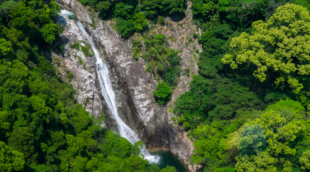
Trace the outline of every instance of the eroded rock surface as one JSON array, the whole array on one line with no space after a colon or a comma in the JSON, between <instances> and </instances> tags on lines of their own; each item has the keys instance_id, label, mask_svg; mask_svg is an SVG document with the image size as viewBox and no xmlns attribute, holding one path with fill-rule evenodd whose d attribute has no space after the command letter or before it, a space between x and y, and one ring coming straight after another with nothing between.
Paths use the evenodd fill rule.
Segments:
<instances>
[{"instance_id":1,"label":"eroded rock surface","mask_svg":"<svg viewBox=\"0 0 310 172\"><path fill-rule=\"evenodd\" d=\"M57 70L57 75L61 76L63 80L71 84L76 91L77 91L76 100L83 105L86 110L96 117L98 117L102 114L103 110L103 104L100 91L96 87L96 74L94 66L95 62L95 58L84 54L80 47L79 50L70 47L74 44L79 44L83 46L87 43L87 40L80 31L75 21L70 19L66 16L59 13L57 18L57 22L64 28L63 32L57 40L52 55L53 59L53 63ZM68 71L72 73L73 77L69 77L70 73ZM64 47L61 46L64 45ZM94 100L91 99L94 98Z\"/></svg>"},{"instance_id":2,"label":"eroded rock surface","mask_svg":"<svg viewBox=\"0 0 310 172\"><path fill-rule=\"evenodd\" d=\"M143 62L135 61L132 56L132 52L128 43L119 36L110 26L110 22L105 22L97 18L97 14L91 12L85 7L75 0L57 0L63 9L73 12L81 22L92 37L100 54L102 59L106 62L110 72L110 77L116 97L116 104L120 117L124 120L126 124L132 128L145 143L149 149L168 149L179 156L185 163L190 164L190 159L193 149L193 145L182 128L170 121L173 114L168 113L167 107L159 106L154 100L152 92L156 89L156 84L150 74L146 72ZM79 102L83 104L83 100L92 93L88 83L92 83L96 86L94 92L95 93L94 110L93 114L98 115L103 111L107 116L106 126L116 131L116 125L109 112L99 91L100 89L96 79L95 69L90 67L95 65L95 57L84 57L82 52L72 49L70 46L78 40L86 40L78 29L74 20L70 20L61 15L67 22L63 35L69 40L65 47L65 57L61 60L64 67L60 68L60 72L66 81L66 70L72 71L75 75L70 82L78 92L77 98ZM177 48L182 47L183 51L182 60L182 69L188 68L194 64L190 61L191 55L191 50L187 49L181 39L171 46ZM183 81L179 83L177 89L181 89L177 96L178 96L187 90L190 81L190 77L186 77ZM83 61L86 65L86 70L80 65L78 60L74 58L73 53L78 53ZM86 109L92 113L90 109L90 104L86 104ZM196 68L191 69L193 74L198 72ZM85 91L78 91L82 87ZM174 35L178 38L178 32ZM67 52L71 55L66 57Z\"/></svg>"}]
</instances>

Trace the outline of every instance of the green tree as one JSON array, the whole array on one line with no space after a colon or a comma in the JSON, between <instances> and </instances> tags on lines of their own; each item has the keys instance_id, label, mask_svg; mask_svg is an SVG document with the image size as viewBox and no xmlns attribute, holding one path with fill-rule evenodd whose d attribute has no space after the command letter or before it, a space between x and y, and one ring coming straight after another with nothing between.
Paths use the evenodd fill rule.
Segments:
<instances>
[{"instance_id":1,"label":"green tree","mask_svg":"<svg viewBox=\"0 0 310 172\"><path fill-rule=\"evenodd\" d=\"M215 13L217 8L218 8L217 3L217 1L213 0L205 0L207 1L201 0L193 0L191 9L192 8L193 13L196 18L201 18L199 19L204 20L208 19L208 17Z\"/></svg>"},{"instance_id":2,"label":"green tree","mask_svg":"<svg viewBox=\"0 0 310 172\"><path fill-rule=\"evenodd\" d=\"M196 130L192 133L192 138L193 136L196 140L194 143L195 150L192 152L194 153L191 158L191 163L198 164L202 164L206 162L211 160L211 161L217 158L218 147L218 143L219 143L222 137L221 138L221 133L218 129L218 124L217 122L213 122L210 126L208 125L201 125L197 126Z\"/></svg>"},{"instance_id":3,"label":"green tree","mask_svg":"<svg viewBox=\"0 0 310 172\"><path fill-rule=\"evenodd\" d=\"M128 38L133 35L135 28L135 24L133 20L123 20L119 19L116 24L116 29L117 31L122 37L127 38Z\"/></svg>"},{"instance_id":4,"label":"green tree","mask_svg":"<svg viewBox=\"0 0 310 172\"><path fill-rule=\"evenodd\" d=\"M160 172L176 172L178 171L174 168L176 167L168 166L167 164L167 167L163 169L160 170Z\"/></svg>"},{"instance_id":5,"label":"green tree","mask_svg":"<svg viewBox=\"0 0 310 172\"><path fill-rule=\"evenodd\" d=\"M277 161L278 160L272 157L266 152L261 152L256 156L252 155L250 158L248 155L242 156L239 155L236 159L238 161L235 167L235 169L239 172L258 172L262 171L269 172L277 172L277 166L276 168Z\"/></svg>"},{"instance_id":6,"label":"green tree","mask_svg":"<svg viewBox=\"0 0 310 172\"><path fill-rule=\"evenodd\" d=\"M158 22L160 25L164 25L165 23L165 18L161 16L158 16Z\"/></svg>"},{"instance_id":7,"label":"green tree","mask_svg":"<svg viewBox=\"0 0 310 172\"><path fill-rule=\"evenodd\" d=\"M261 114L261 117L254 120L250 121L245 124L237 131L228 135L230 136L223 142L225 146L222 148L225 150L233 150L235 146L239 150L239 154L237 158L237 163L235 168L239 171L246 171L246 169L251 169L259 171L259 169L274 171L276 170L276 163L283 163L282 171L292 171L292 164L288 161L287 156L294 156L296 153L296 149L294 148L292 143L301 138L303 132L305 128L301 121L296 120L286 121L286 119L279 114L274 111L270 110Z\"/></svg>"},{"instance_id":8,"label":"green tree","mask_svg":"<svg viewBox=\"0 0 310 172\"><path fill-rule=\"evenodd\" d=\"M23 169L25 164L25 160L23 154L13 149L5 144L4 142L0 141L0 159L1 159L0 163L0 167L1 171L20 171Z\"/></svg>"},{"instance_id":9,"label":"green tree","mask_svg":"<svg viewBox=\"0 0 310 172\"><path fill-rule=\"evenodd\" d=\"M287 4L279 8L267 22L257 21L253 23L254 33L251 35L243 33L238 37L233 38L230 44L234 51L224 56L222 62L230 65L232 69L235 69L242 65L254 65L256 69L253 74L256 77L262 82L264 82L269 74L273 75L272 79L276 85L280 85L282 83L287 82L288 86L292 88L294 93L298 93L304 87L301 81L304 75L310 75L309 64L309 56L306 50L307 44L308 46L307 37L308 32L306 28L310 20L309 11L301 6L292 4Z\"/></svg>"},{"instance_id":10,"label":"green tree","mask_svg":"<svg viewBox=\"0 0 310 172\"><path fill-rule=\"evenodd\" d=\"M304 170L310 170L310 160L309 162L310 158L310 150L306 150L308 151L305 151L299 159L299 161L302 167L300 167Z\"/></svg>"},{"instance_id":11,"label":"green tree","mask_svg":"<svg viewBox=\"0 0 310 172\"><path fill-rule=\"evenodd\" d=\"M140 32L143 31L143 30L148 28L148 25L147 20L144 14L145 13L139 12L141 13L136 13L133 18L135 24L134 29L135 27L136 32Z\"/></svg>"},{"instance_id":12,"label":"green tree","mask_svg":"<svg viewBox=\"0 0 310 172\"><path fill-rule=\"evenodd\" d=\"M185 13L186 1L184 0L163 0L162 3L162 7L163 7L162 9L163 11L168 13L170 15L181 15Z\"/></svg>"},{"instance_id":13,"label":"green tree","mask_svg":"<svg viewBox=\"0 0 310 172\"><path fill-rule=\"evenodd\" d=\"M22 153L23 153L24 156L26 160L26 164L30 164L35 159L37 155L35 153L35 148L33 144L34 142L34 138L33 133L32 133L30 128L28 127L20 127L16 129L12 132L12 133L8 140L8 146L9 146L18 151Z\"/></svg>"},{"instance_id":14,"label":"green tree","mask_svg":"<svg viewBox=\"0 0 310 172\"><path fill-rule=\"evenodd\" d=\"M153 94L158 104L164 104L168 102L171 98L171 93L172 91L170 87L164 82L162 82L157 85L157 91L153 91Z\"/></svg>"}]
</instances>

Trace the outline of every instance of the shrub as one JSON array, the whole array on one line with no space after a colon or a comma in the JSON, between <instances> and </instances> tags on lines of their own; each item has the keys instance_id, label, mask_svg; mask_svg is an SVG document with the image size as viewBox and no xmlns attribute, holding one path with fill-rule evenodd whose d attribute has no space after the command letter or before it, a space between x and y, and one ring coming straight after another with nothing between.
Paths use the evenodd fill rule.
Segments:
<instances>
[{"instance_id":1,"label":"shrub","mask_svg":"<svg viewBox=\"0 0 310 172\"><path fill-rule=\"evenodd\" d=\"M166 104L171 98L171 91L172 93L171 87L164 82L162 82L157 85L157 91L154 91L153 94L157 103L160 104Z\"/></svg>"},{"instance_id":2,"label":"shrub","mask_svg":"<svg viewBox=\"0 0 310 172\"><path fill-rule=\"evenodd\" d=\"M173 89L174 89L177 84L178 80L179 76L180 78L181 67L180 69L180 64L181 58L177 55L177 51L173 50L170 50L168 54L168 58L169 66L166 67L163 78L166 83Z\"/></svg>"},{"instance_id":3,"label":"shrub","mask_svg":"<svg viewBox=\"0 0 310 172\"><path fill-rule=\"evenodd\" d=\"M79 57L78 56L78 60L80 64L83 64L83 60Z\"/></svg>"},{"instance_id":4,"label":"shrub","mask_svg":"<svg viewBox=\"0 0 310 172\"><path fill-rule=\"evenodd\" d=\"M199 35L197 33L193 33L193 37L196 38L198 38Z\"/></svg>"},{"instance_id":5,"label":"shrub","mask_svg":"<svg viewBox=\"0 0 310 172\"><path fill-rule=\"evenodd\" d=\"M74 49L79 50L80 48L79 43L73 43L75 44L71 45L71 48Z\"/></svg>"},{"instance_id":6,"label":"shrub","mask_svg":"<svg viewBox=\"0 0 310 172\"><path fill-rule=\"evenodd\" d=\"M69 70L67 70L66 72L66 76L68 79L70 83L71 81L74 76L74 74Z\"/></svg>"},{"instance_id":7,"label":"shrub","mask_svg":"<svg viewBox=\"0 0 310 172\"><path fill-rule=\"evenodd\" d=\"M185 74L188 78L190 75L190 70L189 69L185 69L184 76Z\"/></svg>"},{"instance_id":8,"label":"shrub","mask_svg":"<svg viewBox=\"0 0 310 172\"><path fill-rule=\"evenodd\" d=\"M145 13L140 12L140 13L135 14L133 20L134 18L134 27L136 32L140 32L148 28L148 25L147 20L144 14Z\"/></svg>"},{"instance_id":9,"label":"shrub","mask_svg":"<svg viewBox=\"0 0 310 172\"><path fill-rule=\"evenodd\" d=\"M62 55L64 55L64 50L65 44L61 45L58 47L58 48Z\"/></svg>"},{"instance_id":10,"label":"shrub","mask_svg":"<svg viewBox=\"0 0 310 172\"><path fill-rule=\"evenodd\" d=\"M134 59L138 59L138 54L137 56L138 52L136 51L134 51L133 56Z\"/></svg>"},{"instance_id":11,"label":"shrub","mask_svg":"<svg viewBox=\"0 0 310 172\"><path fill-rule=\"evenodd\" d=\"M85 46L81 46L81 48L85 56L89 56L89 54L88 50Z\"/></svg>"},{"instance_id":12,"label":"shrub","mask_svg":"<svg viewBox=\"0 0 310 172\"><path fill-rule=\"evenodd\" d=\"M122 20L118 20L116 24L116 31L123 37L127 39L128 38L134 34L135 28L135 24L133 20L126 20L128 21Z\"/></svg>"},{"instance_id":13,"label":"shrub","mask_svg":"<svg viewBox=\"0 0 310 172\"><path fill-rule=\"evenodd\" d=\"M161 25L165 25L165 21L164 17L160 16L158 18L158 23Z\"/></svg>"}]
</instances>

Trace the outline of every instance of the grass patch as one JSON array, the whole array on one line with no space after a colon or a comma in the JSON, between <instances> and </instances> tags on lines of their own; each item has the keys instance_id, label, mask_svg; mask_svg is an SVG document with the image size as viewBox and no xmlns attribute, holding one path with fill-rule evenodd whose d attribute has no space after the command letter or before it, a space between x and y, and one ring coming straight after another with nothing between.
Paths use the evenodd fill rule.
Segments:
<instances>
[{"instance_id":1,"label":"grass patch","mask_svg":"<svg viewBox=\"0 0 310 172\"><path fill-rule=\"evenodd\" d=\"M84 41L79 41L83 43L84 43L85 46L80 45L81 49L85 56L90 56L91 58L94 54L94 53L92 49L90 44Z\"/></svg>"},{"instance_id":2,"label":"grass patch","mask_svg":"<svg viewBox=\"0 0 310 172\"><path fill-rule=\"evenodd\" d=\"M83 60L79 57L78 56L78 60L80 64L83 64Z\"/></svg>"},{"instance_id":3,"label":"grass patch","mask_svg":"<svg viewBox=\"0 0 310 172\"><path fill-rule=\"evenodd\" d=\"M190 77L190 70L189 69L185 69L184 75L187 75L185 76Z\"/></svg>"},{"instance_id":4,"label":"grass patch","mask_svg":"<svg viewBox=\"0 0 310 172\"><path fill-rule=\"evenodd\" d=\"M75 43L69 47L73 48L72 49L80 50L80 46L79 43Z\"/></svg>"}]
</instances>

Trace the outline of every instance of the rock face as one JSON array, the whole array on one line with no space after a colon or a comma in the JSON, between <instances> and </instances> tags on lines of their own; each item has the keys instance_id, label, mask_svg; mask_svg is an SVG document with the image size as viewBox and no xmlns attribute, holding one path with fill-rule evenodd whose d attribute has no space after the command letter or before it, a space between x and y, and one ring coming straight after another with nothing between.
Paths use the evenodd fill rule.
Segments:
<instances>
[{"instance_id":1,"label":"rock face","mask_svg":"<svg viewBox=\"0 0 310 172\"><path fill-rule=\"evenodd\" d=\"M130 128L132 128L145 143L148 149L167 149L178 155L186 164L190 164L190 159L193 149L193 145L182 128L170 121L174 114L168 113L167 107L162 107L155 103L152 92L156 89L156 84L151 76L145 70L143 63L135 61L132 56L132 52L128 43L119 36L110 26L110 22L104 22L96 17L98 15L91 12L85 7L75 0L57 0L63 9L73 12L81 22L92 37L103 60L107 65L110 71L110 79L112 83L116 98L116 105L120 116ZM107 114L106 127L117 131L116 125L100 93L100 86L96 83L95 62L95 58L84 56L83 52L70 48L73 44L80 40L87 42L78 28L74 21L60 14L57 22L66 24L64 33L59 39L59 45L66 44L64 48L64 58L55 50L55 56L61 59L61 64L58 68L64 80L68 81L66 74L69 69L74 75L70 83L78 92L77 99L80 103L85 104L85 108L96 117L100 116L103 112ZM188 52L184 52L182 56L182 63L189 61ZM92 94L94 92L94 110L92 110L92 100L86 101ZM184 83L180 82L178 88L189 84L190 78ZM79 58L74 58L76 53L83 61L85 67L79 63ZM187 85L185 88L180 90L178 95L186 91ZM192 68L193 73L197 72L197 69ZM91 91L90 82L93 86L93 91ZM188 62L189 67L193 64Z\"/></svg>"},{"instance_id":2,"label":"rock face","mask_svg":"<svg viewBox=\"0 0 310 172\"><path fill-rule=\"evenodd\" d=\"M84 108L97 118L103 113L103 103L101 96L100 90L96 89L96 72L94 68L95 58L84 54L80 47L76 49L70 47L75 44L80 44L84 47L87 40L80 31L74 20L70 20L66 15L59 14L56 20L64 28L63 32L57 40L52 54L53 58L53 63L57 70L57 74L61 76L63 80L71 84L77 92L76 99L79 103L83 104ZM72 73L72 78L68 76ZM63 48L62 45L66 45Z\"/></svg>"}]
</instances>

